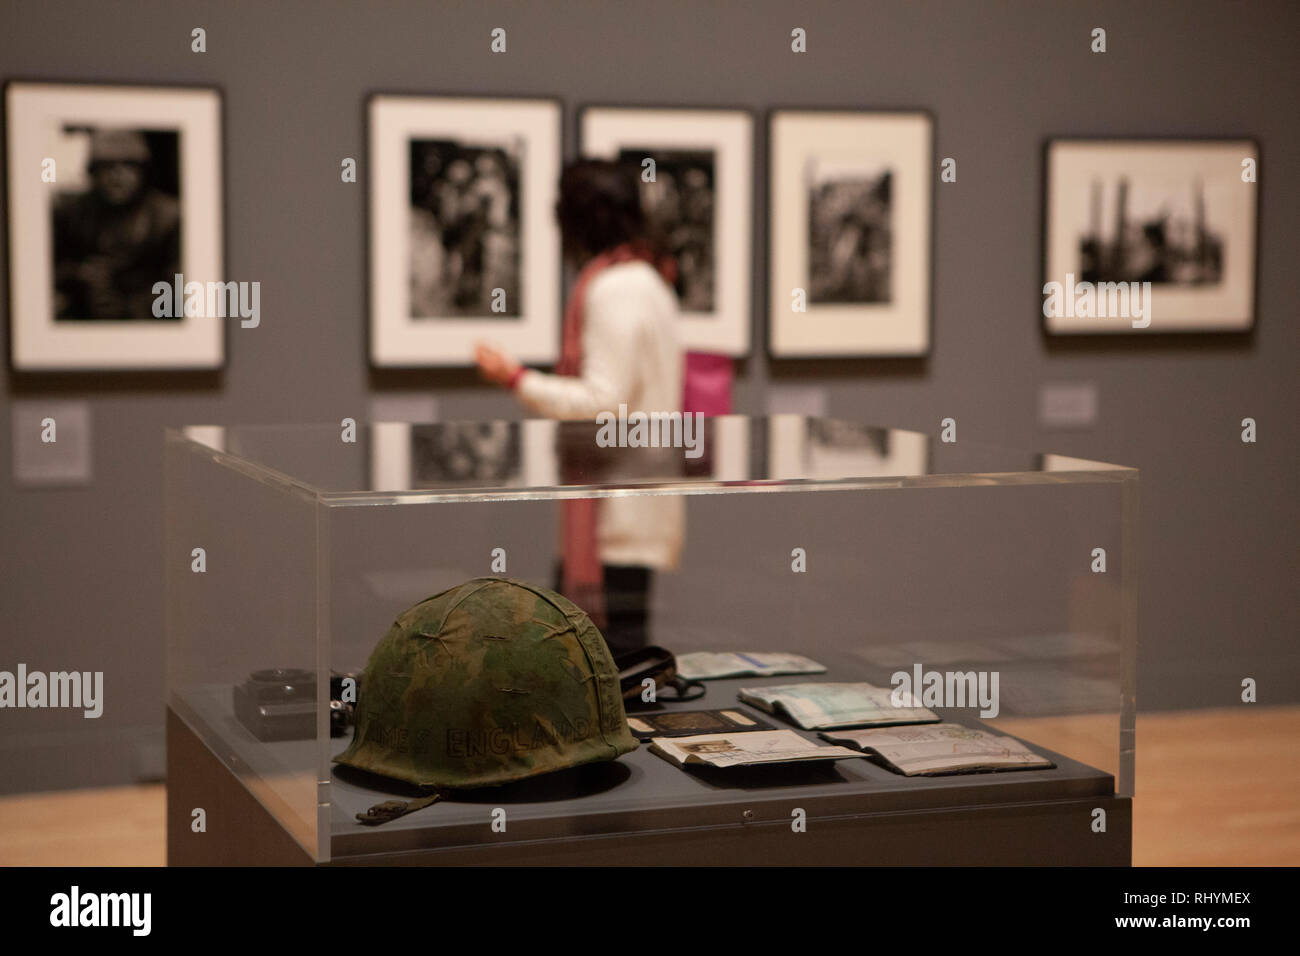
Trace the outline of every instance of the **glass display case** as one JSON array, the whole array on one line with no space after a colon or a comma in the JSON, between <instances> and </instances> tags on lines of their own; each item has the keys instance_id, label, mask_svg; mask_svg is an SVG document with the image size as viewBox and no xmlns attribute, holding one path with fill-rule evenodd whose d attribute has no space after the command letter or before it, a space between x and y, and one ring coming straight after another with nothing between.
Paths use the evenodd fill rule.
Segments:
<instances>
[{"instance_id":1,"label":"glass display case","mask_svg":"<svg viewBox=\"0 0 1300 956\"><path fill-rule=\"evenodd\" d=\"M606 446L611 435L592 423L535 420L361 425L193 427L167 433L165 458L169 855L172 862L256 862L277 832L298 862L964 862L1128 863L1134 763L1138 472L1131 468L825 419L729 416L706 420L686 447ZM757 663L755 675L706 680L703 696L685 703L635 694L624 703L634 728L665 724L635 717L724 710L767 730L792 731L813 747L840 744L856 751L842 759L750 766L677 765L645 742L626 755L498 786L447 792L440 801L375 827L358 820L373 805L418 797L412 786L335 763L352 738L346 680L365 698L367 660L396 618L417 602L476 577L502 577L546 588L562 585L563 521L571 502L589 500L602 526L623 522L623 545L601 532L601 560L624 567L649 554L648 604L630 632L602 615L620 655L645 643L672 651L685 675L697 652L733 652ZM755 705L767 687L868 683L901 694L933 716L889 729L948 728L949 737L900 735L931 743L929 758L963 750L943 741L985 730L1031 761L910 763L840 727L800 726L795 709ZM760 667L774 652L803 655L825 670L775 676ZM191 817L204 800L227 808L197 833Z\"/></svg>"}]
</instances>

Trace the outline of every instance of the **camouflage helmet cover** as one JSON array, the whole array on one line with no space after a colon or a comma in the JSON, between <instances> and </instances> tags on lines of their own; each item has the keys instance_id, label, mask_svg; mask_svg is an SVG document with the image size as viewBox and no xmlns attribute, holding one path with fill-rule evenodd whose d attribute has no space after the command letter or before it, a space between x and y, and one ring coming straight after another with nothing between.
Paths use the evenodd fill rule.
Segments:
<instances>
[{"instance_id":1,"label":"camouflage helmet cover","mask_svg":"<svg viewBox=\"0 0 1300 956\"><path fill-rule=\"evenodd\" d=\"M603 637L584 611L558 593L506 578L476 578L418 603L402 614L375 648L362 676L353 741L334 761L417 785L444 788L471 788L495 785L595 761L612 760L637 748L629 732L615 668Z\"/></svg>"}]
</instances>

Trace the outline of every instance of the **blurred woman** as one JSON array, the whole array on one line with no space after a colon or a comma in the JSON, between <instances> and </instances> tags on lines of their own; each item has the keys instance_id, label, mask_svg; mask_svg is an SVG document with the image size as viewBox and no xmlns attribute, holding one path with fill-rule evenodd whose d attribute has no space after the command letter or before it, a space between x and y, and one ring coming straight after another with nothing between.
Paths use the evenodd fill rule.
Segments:
<instances>
[{"instance_id":1,"label":"blurred woman","mask_svg":"<svg viewBox=\"0 0 1300 956\"><path fill-rule=\"evenodd\" d=\"M487 345L478 345L475 356L483 378L512 389L521 403L537 416L594 422L600 412L670 412L682 411L684 359L674 331L679 307L673 289L674 270L670 261L658 255L647 236L636 173L615 163L581 159L566 166L561 177L557 214L567 259L580 269L565 311L561 356L553 374L527 369L509 355ZM564 560L560 590L597 620L603 620L606 639L615 655L648 644L648 609L652 572L677 568L684 536L684 500L667 495L565 500L564 505Z\"/></svg>"}]
</instances>

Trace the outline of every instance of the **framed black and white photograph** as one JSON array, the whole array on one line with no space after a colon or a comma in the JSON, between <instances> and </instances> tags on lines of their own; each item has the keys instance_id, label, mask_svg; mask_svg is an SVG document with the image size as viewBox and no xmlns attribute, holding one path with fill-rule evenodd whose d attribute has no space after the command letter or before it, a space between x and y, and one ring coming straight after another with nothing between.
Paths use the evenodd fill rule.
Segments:
<instances>
[{"instance_id":1,"label":"framed black and white photograph","mask_svg":"<svg viewBox=\"0 0 1300 956\"><path fill-rule=\"evenodd\" d=\"M740 356L749 353L752 263L753 124L751 114L740 110L717 110L587 107L581 113L581 150L585 156L624 162L637 173L641 183L642 203L653 238L674 258L680 315L679 336L686 349Z\"/></svg>"},{"instance_id":2,"label":"framed black and white photograph","mask_svg":"<svg viewBox=\"0 0 1300 956\"><path fill-rule=\"evenodd\" d=\"M772 113L770 131L771 264L769 347L774 357L913 356L929 352L930 326L932 119L923 112L831 112L780 110Z\"/></svg>"},{"instance_id":3,"label":"framed black and white photograph","mask_svg":"<svg viewBox=\"0 0 1300 956\"><path fill-rule=\"evenodd\" d=\"M489 341L526 362L552 362L558 351L560 244L554 213L559 173L561 114L559 104L549 100L451 98L378 95L369 101L370 147L370 258L371 358L374 365L400 367L471 364L475 342Z\"/></svg>"},{"instance_id":4,"label":"framed black and white photograph","mask_svg":"<svg viewBox=\"0 0 1300 956\"><path fill-rule=\"evenodd\" d=\"M1049 332L1071 334L1219 331L1245 331L1253 326L1255 298L1258 146L1248 140L1090 140L1058 139L1048 142L1046 160L1044 319Z\"/></svg>"},{"instance_id":5,"label":"framed black and white photograph","mask_svg":"<svg viewBox=\"0 0 1300 956\"><path fill-rule=\"evenodd\" d=\"M198 308L208 297L189 294L196 288L219 288L223 273L221 95L214 89L11 82L5 88L5 109L12 364L18 370L205 369L223 365L224 323L231 319Z\"/></svg>"}]
</instances>

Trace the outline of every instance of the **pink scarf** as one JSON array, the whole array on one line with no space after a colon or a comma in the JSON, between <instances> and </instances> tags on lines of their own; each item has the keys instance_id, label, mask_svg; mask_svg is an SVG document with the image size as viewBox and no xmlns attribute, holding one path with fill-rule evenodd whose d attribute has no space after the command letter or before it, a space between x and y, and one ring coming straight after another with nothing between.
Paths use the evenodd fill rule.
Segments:
<instances>
[{"instance_id":1,"label":"pink scarf","mask_svg":"<svg viewBox=\"0 0 1300 956\"><path fill-rule=\"evenodd\" d=\"M562 505L563 539L564 544L562 591L571 600L586 611L599 628L606 624L603 589L603 571L597 544L597 500L577 498L563 500ZM657 259L647 243L634 242L621 245L591 259L579 273L565 310L563 323L561 357L555 368L555 374L577 377L582 373L582 342L586 291L592 280L607 267L634 261L643 261L655 266L669 284L675 280L676 268L671 259Z\"/></svg>"}]
</instances>

